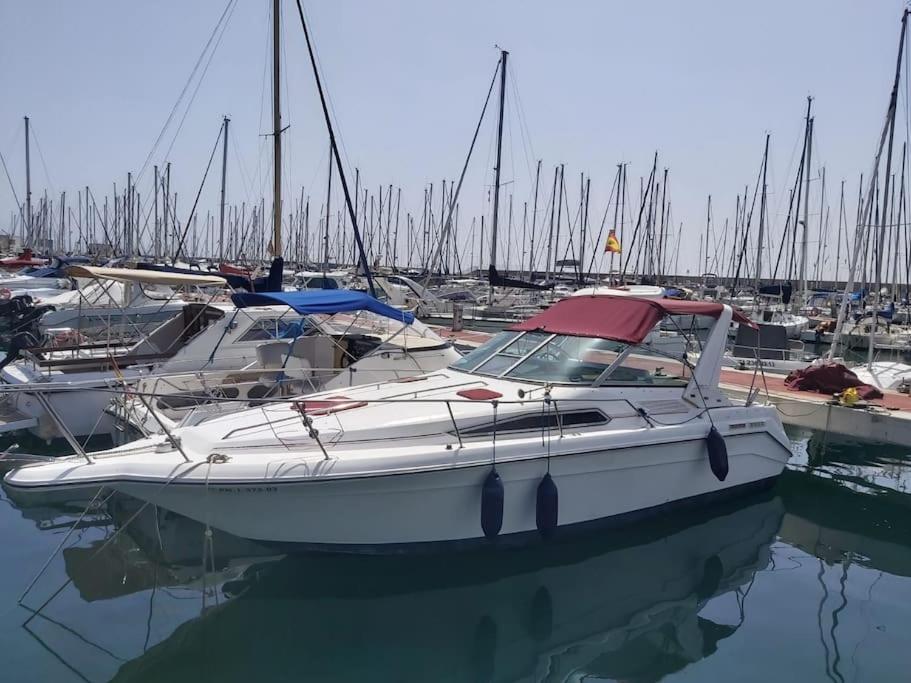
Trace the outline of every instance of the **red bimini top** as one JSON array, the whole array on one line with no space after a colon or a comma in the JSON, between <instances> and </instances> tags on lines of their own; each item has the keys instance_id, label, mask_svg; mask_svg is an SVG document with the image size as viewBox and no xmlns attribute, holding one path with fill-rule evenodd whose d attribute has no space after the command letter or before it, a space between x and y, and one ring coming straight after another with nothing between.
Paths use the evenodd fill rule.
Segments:
<instances>
[{"instance_id":1,"label":"red bimini top","mask_svg":"<svg viewBox=\"0 0 911 683\"><path fill-rule=\"evenodd\" d=\"M603 295L586 295L563 299L541 313L508 328L512 331L539 331L556 334L602 338L632 344L640 344L664 317L674 315L704 315L718 319L724 308L723 304L712 302L665 299L646 299L634 297ZM733 310L733 321L755 327L755 323L739 311Z\"/></svg>"}]
</instances>

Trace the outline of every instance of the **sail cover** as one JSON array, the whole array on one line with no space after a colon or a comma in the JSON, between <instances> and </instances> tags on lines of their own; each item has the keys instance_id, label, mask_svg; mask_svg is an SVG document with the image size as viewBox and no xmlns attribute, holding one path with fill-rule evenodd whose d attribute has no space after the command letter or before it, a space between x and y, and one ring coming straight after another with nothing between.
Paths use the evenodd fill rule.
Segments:
<instances>
[{"instance_id":1,"label":"sail cover","mask_svg":"<svg viewBox=\"0 0 911 683\"><path fill-rule=\"evenodd\" d=\"M490 286L537 290L547 290L552 288L552 285L543 284L537 284L521 280L502 276L492 264L488 269L488 274Z\"/></svg>"},{"instance_id":2,"label":"sail cover","mask_svg":"<svg viewBox=\"0 0 911 683\"><path fill-rule=\"evenodd\" d=\"M603 295L575 296L559 301L545 311L509 328L515 331L541 331L549 333L601 338L633 344L641 343L656 325L665 317L675 315L702 315L718 318L724 309L724 305L714 302L646 299ZM733 321L751 326L756 325L739 311L733 310Z\"/></svg>"},{"instance_id":3,"label":"sail cover","mask_svg":"<svg viewBox=\"0 0 911 683\"><path fill-rule=\"evenodd\" d=\"M283 259L277 256L272 262L267 276L251 279L241 275L224 272L213 272L208 274L221 276L233 289L244 289L248 291L264 292L281 291L282 285ZM195 269L188 269L145 263L138 263L137 269L169 273L180 273L192 275L199 275L202 271Z\"/></svg>"},{"instance_id":4,"label":"sail cover","mask_svg":"<svg viewBox=\"0 0 911 683\"><path fill-rule=\"evenodd\" d=\"M197 271L190 273L181 273L120 268L74 265L66 268L66 274L72 277L103 279L124 282L178 286L223 286L227 283L224 278L215 274L208 274Z\"/></svg>"},{"instance_id":5,"label":"sail cover","mask_svg":"<svg viewBox=\"0 0 911 683\"><path fill-rule=\"evenodd\" d=\"M232 300L237 307L287 305L300 314L333 314L343 312L352 312L364 310L408 324L413 323L415 319L412 313L394 308L362 292L347 290L308 290L306 291L280 292L236 293L231 296Z\"/></svg>"}]
</instances>

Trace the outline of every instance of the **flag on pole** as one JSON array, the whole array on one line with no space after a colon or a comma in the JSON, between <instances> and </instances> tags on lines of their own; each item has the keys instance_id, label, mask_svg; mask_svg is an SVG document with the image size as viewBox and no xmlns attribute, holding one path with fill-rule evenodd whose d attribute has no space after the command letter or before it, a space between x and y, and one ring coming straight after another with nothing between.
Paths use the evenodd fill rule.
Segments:
<instances>
[{"instance_id":1,"label":"flag on pole","mask_svg":"<svg viewBox=\"0 0 911 683\"><path fill-rule=\"evenodd\" d=\"M615 234L615 230L610 230L605 244L604 251L606 253L621 253L621 247L620 243Z\"/></svg>"}]
</instances>

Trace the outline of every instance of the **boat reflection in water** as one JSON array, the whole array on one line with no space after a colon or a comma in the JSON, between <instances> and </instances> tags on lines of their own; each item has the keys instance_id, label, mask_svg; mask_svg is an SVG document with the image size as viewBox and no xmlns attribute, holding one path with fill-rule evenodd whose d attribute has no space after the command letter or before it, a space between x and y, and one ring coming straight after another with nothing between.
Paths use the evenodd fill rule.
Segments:
<instances>
[{"instance_id":1,"label":"boat reflection in water","mask_svg":"<svg viewBox=\"0 0 911 683\"><path fill-rule=\"evenodd\" d=\"M587 675L630 680L654 680L708 656L739 627L742 616L719 624L698 615L708 599L747 588L757 571L769 565L770 547L784 515L780 499L767 494L695 515L642 525L593 539L503 552L420 557L297 555L270 562L219 555L219 549L244 552L248 542L217 537L212 542L221 596L232 598L176 628L170 636L119 668L114 681L340 680L440 681L483 680L577 680ZM201 557L203 526L174 515L158 516L160 531L150 524L157 518L144 512L127 527L141 545L152 541L151 555L178 562ZM67 559L67 572L83 594L98 566ZM226 566L237 570L245 560L249 566L235 579L224 573ZM121 503L115 519L131 507ZM112 588L111 596L122 593L122 585ZM140 590L141 578L130 589ZM95 588L94 598L106 597Z\"/></svg>"},{"instance_id":2,"label":"boat reflection in water","mask_svg":"<svg viewBox=\"0 0 911 683\"><path fill-rule=\"evenodd\" d=\"M281 558L274 549L215 530L208 537L203 525L166 510L155 507L126 496L115 494L109 498L105 507L108 523L121 533L110 534L84 545L74 545L63 549L62 554L67 574L83 600L90 602L112 599L155 588L174 587L201 591L211 597L218 584L239 577L251 564Z\"/></svg>"}]
</instances>

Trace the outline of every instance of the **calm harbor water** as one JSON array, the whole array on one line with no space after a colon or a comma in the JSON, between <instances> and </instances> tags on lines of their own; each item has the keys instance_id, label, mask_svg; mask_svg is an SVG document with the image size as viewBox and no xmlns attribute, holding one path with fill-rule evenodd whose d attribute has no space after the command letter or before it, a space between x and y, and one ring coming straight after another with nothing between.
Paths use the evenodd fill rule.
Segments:
<instances>
[{"instance_id":1,"label":"calm harbor water","mask_svg":"<svg viewBox=\"0 0 911 683\"><path fill-rule=\"evenodd\" d=\"M274 550L215 533L208 545L201 526L124 498L111 498L105 509L85 517L20 606L16 601L76 520L80 511L18 508L4 496L0 508L0 649L3 681L423 681L909 681L911 662L911 449L836 441L819 434L792 431L794 458L774 491L727 505L552 546L436 558L279 556Z\"/></svg>"}]
</instances>

